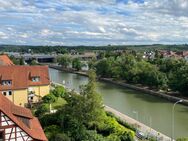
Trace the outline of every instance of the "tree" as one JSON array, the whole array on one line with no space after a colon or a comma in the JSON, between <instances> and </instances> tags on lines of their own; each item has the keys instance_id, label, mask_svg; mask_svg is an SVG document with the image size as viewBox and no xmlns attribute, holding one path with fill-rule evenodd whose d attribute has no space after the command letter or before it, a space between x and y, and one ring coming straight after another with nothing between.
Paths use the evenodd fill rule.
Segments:
<instances>
[{"instance_id":1,"label":"tree","mask_svg":"<svg viewBox=\"0 0 188 141\"><path fill-rule=\"evenodd\" d=\"M112 57L107 59L106 58L99 61L98 62L95 67L96 69L97 76L98 75L102 77L112 77L113 73L112 75L112 69L113 67L112 66L114 62L112 61L114 61Z\"/></svg>"},{"instance_id":2,"label":"tree","mask_svg":"<svg viewBox=\"0 0 188 141\"><path fill-rule=\"evenodd\" d=\"M51 92L54 96L58 98L58 97L62 97L61 98L65 95L65 88L61 86L56 86L54 90L51 91Z\"/></svg>"},{"instance_id":3,"label":"tree","mask_svg":"<svg viewBox=\"0 0 188 141\"><path fill-rule=\"evenodd\" d=\"M132 76L130 75L131 73L130 71L135 67L137 62L136 61L135 57L132 55L125 55L123 56L122 56L118 58L118 63L120 67L120 77L128 81L129 82L133 81L132 80Z\"/></svg>"},{"instance_id":4,"label":"tree","mask_svg":"<svg viewBox=\"0 0 188 141\"><path fill-rule=\"evenodd\" d=\"M89 69L94 69L95 68L96 60L97 59L93 59L89 61L88 64Z\"/></svg>"},{"instance_id":5,"label":"tree","mask_svg":"<svg viewBox=\"0 0 188 141\"><path fill-rule=\"evenodd\" d=\"M20 61L19 64L21 65L25 65L24 58L22 56L19 61Z\"/></svg>"},{"instance_id":6,"label":"tree","mask_svg":"<svg viewBox=\"0 0 188 141\"><path fill-rule=\"evenodd\" d=\"M70 64L72 60L70 56L66 55L63 56L58 58L57 61L59 64L60 65L64 68L67 68Z\"/></svg>"},{"instance_id":7,"label":"tree","mask_svg":"<svg viewBox=\"0 0 188 141\"><path fill-rule=\"evenodd\" d=\"M103 107L103 105L101 95L98 94L95 90L95 73L92 71L90 71L89 76L89 83L85 86L82 89L80 95L76 94L73 92L72 92L69 94L65 95L65 99L67 102L67 103L62 110L63 110L62 113L64 113L65 116L66 114L65 118L70 119L70 117L74 117L76 121L75 122L87 125L89 125L95 122L99 122L103 117L105 114Z\"/></svg>"},{"instance_id":8,"label":"tree","mask_svg":"<svg viewBox=\"0 0 188 141\"><path fill-rule=\"evenodd\" d=\"M33 58L30 64L31 65L37 65L38 64L36 60L34 59Z\"/></svg>"},{"instance_id":9,"label":"tree","mask_svg":"<svg viewBox=\"0 0 188 141\"><path fill-rule=\"evenodd\" d=\"M178 91L185 95L186 96L188 96L188 65L184 65L186 66L183 66L176 71L178 72L174 72L171 76L170 80L171 80L169 83L171 89L177 91Z\"/></svg>"},{"instance_id":10,"label":"tree","mask_svg":"<svg viewBox=\"0 0 188 141\"><path fill-rule=\"evenodd\" d=\"M45 113L49 112L49 106L47 104L43 104L39 106L36 111L35 114L37 117L42 117Z\"/></svg>"},{"instance_id":11,"label":"tree","mask_svg":"<svg viewBox=\"0 0 188 141\"><path fill-rule=\"evenodd\" d=\"M52 93L51 93L47 95L42 98L42 101L43 99L44 103L48 103L50 107L50 113L51 111L51 104L55 102L57 99Z\"/></svg>"},{"instance_id":12,"label":"tree","mask_svg":"<svg viewBox=\"0 0 188 141\"><path fill-rule=\"evenodd\" d=\"M138 73L139 79L139 83L147 85L153 87L158 87L156 88L165 87L167 84L167 78L165 73L160 72L156 66L151 64L147 62L143 62L143 61L139 63L138 62L138 67L142 70Z\"/></svg>"},{"instance_id":13,"label":"tree","mask_svg":"<svg viewBox=\"0 0 188 141\"><path fill-rule=\"evenodd\" d=\"M72 62L72 68L76 69L78 71L82 69L83 64L80 60L79 58L74 58Z\"/></svg>"},{"instance_id":14,"label":"tree","mask_svg":"<svg viewBox=\"0 0 188 141\"><path fill-rule=\"evenodd\" d=\"M17 59L12 55L11 54L10 58L12 62L16 65L20 65L18 64L20 63L18 59Z\"/></svg>"},{"instance_id":15,"label":"tree","mask_svg":"<svg viewBox=\"0 0 188 141\"><path fill-rule=\"evenodd\" d=\"M51 93L47 95L42 98L42 100L45 102L43 103L47 103L50 104L55 102L56 101L56 97L52 94Z\"/></svg>"},{"instance_id":16,"label":"tree","mask_svg":"<svg viewBox=\"0 0 188 141\"><path fill-rule=\"evenodd\" d=\"M83 96L85 104L84 105L85 114L86 122L88 123L92 123L93 121L100 122L101 118L102 120L105 114L103 106L103 104L101 95L96 92L96 75L94 70L90 70L89 73L89 80L88 84L84 87L83 88L81 91L81 95Z\"/></svg>"},{"instance_id":17,"label":"tree","mask_svg":"<svg viewBox=\"0 0 188 141\"><path fill-rule=\"evenodd\" d=\"M67 134L62 133L58 133L57 135L56 133L55 140L53 141L71 141L71 138L66 135Z\"/></svg>"}]
</instances>

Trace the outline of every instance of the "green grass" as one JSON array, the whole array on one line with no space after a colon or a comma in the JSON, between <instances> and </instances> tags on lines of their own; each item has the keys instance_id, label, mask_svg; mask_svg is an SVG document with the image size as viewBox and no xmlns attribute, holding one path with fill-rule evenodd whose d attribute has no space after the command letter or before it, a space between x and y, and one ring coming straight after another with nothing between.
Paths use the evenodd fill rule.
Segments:
<instances>
[{"instance_id":1,"label":"green grass","mask_svg":"<svg viewBox=\"0 0 188 141\"><path fill-rule=\"evenodd\" d=\"M56 102L52 103L52 107L53 109L57 109L61 107L66 104L66 101L62 98L58 98L58 100Z\"/></svg>"}]
</instances>

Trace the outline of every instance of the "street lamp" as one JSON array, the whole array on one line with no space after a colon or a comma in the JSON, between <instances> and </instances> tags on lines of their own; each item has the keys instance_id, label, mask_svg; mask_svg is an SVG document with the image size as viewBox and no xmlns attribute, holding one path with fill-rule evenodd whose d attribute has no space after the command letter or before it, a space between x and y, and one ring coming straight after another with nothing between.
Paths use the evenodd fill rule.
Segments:
<instances>
[{"instance_id":1,"label":"street lamp","mask_svg":"<svg viewBox=\"0 0 188 141\"><path fill-rule=\"evenodd\" d=\"M174 111L176 104L183 102L183 100L178 100L180 101L175 102L172 108L172 134L171 141L173 141L174 137Z\"/></svg>"}]
</instances>

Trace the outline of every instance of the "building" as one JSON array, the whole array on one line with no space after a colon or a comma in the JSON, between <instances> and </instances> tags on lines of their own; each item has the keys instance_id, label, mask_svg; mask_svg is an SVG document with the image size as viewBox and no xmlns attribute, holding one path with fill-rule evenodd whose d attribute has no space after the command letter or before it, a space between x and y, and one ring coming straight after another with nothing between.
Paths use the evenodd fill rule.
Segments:
<instances>
[{"instance_id":1,"label":"building","mask_svg":"<svg viewBox=\"0 0 188 141\"><path fill-rule=\"evenodd\" d=\"M0 55L0 66L11 66L15 64L9 59L9 57L7 55Z\"/></svg>"},{"instance_id":2,"label":"building","mask_svg":"<svg viewBox=\"0 0 188 141\"><path fill-rule=\"evenodd\" d=\"M185 60L188 61L188 51L183 51L182 55Z\"/></svg>"},{"instance_id":3,"label":"building","mask_svg":"<svg viewBox=\"0 0 188 141\"><path fill-rule=\"evenodd\" d=\"M74 58L78 58L82 60L86 60L84 61L90 60L94 58L96 58L97 54L96 56L96 53L92 52L85 52L81 53L75 53L71 54L71 57Z\"/></svg>"},{"instance_id":4,"label":"building","mask_svg":"<svg viewBox=\"0 0 188 141\"><path fill-rule=\"evenodd\" d=\"M0 95L0 141L47 141L47 139L39 122L37 118L33 116L30 110L19 106L14 105L9 99L2 95Z\"/></svg>"},{"instance_id":5,"label":"building","mask_svg":"<svg viewBox=\"0 0 188 141\"><path fill-rule=\"evenodd\" d=\"M7 97L10 100L16 105L25 106L29 103L33 103L38 102L40 101L42 97L49 93L50 89L50 80L49 76L48 67L46 66L19 66L13 65L15 66L0 66L0 93Z\"/></svg>"}]
</instances>

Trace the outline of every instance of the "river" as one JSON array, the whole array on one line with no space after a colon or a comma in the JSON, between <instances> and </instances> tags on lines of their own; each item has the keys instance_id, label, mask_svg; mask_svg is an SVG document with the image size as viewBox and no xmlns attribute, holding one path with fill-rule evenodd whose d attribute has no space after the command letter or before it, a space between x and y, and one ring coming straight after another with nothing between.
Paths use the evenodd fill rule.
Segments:
<instances>
[{"instance_id":1,"label":"river","mask_svg":"<svg viewBox=\"0 0 188 141\"><path fill-rule=\"evenodd\" d=\"M168 101L158 97L153 96L133 90L129 89L109 83L103 82L97 82L97 91L102 95L104 103L109 106L133 118L138 120L143 123L162 133L171 137L172 113L172 108L173 104ZM79 75L60 71L53 69L49 69L50 76L52 81L59 83L62 83L64 79L66 86L72 89L75 89L75 91L79 91L79 86L82 85L87 84L88 80L88 78L84 76ZM175 119L174 117L175 130L174 134L176 138L183 137L188 137L188 107L181 105L177 105L175 108Z\"/></svg>"}]
</instances>

